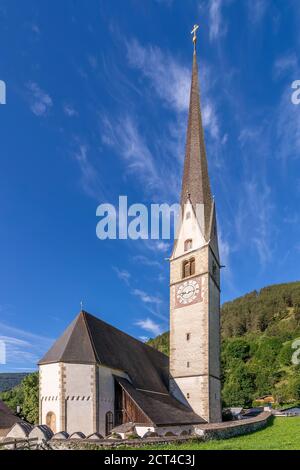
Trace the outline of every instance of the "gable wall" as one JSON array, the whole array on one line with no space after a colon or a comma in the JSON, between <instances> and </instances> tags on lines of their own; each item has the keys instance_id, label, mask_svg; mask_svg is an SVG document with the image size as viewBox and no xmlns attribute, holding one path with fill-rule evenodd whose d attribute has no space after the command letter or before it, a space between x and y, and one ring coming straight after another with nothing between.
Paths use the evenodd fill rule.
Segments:
<instances>
[{"instance_id":1,"label":"gable wall","mask_svg":"<svg viewBox=\"0 0 300 470\"><path fill-rule=\"evenodd\" d=\"M115 395L114 384L114 379L113 374L125 378L129 380L128 376L125 372L118 370L112 369L108 367L104 366L98 366L99 393L99 431L101 435L105 436L105 421L106 413L110 411L114 414L115 412L115 408L114 399Z\"/></svg>"}]
</instances>

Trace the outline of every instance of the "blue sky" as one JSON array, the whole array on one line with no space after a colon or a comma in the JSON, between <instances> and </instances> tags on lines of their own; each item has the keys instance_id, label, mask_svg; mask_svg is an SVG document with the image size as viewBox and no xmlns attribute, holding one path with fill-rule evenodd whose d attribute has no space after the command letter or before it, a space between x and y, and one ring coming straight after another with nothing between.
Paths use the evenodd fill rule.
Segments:
<instances>
[{"instance_id":1,"label":"blue sky","mask_svg":"<svg viewBox=\"0 0 300 470\"><path fill-rule=\"evenodd\" d=\"M7 105L0 105L0 218L0 336L7 343L7 364L0 366L0 371L33 370L36 362L79 311L81 299L86 310L138 338L153 336L168 329L168 262L171 245L163 241L100 241L96 236L96 207L103 202L116 203L119 195L128 195L129 203L178 202L183 161L192 57L191 29L195 22L199 23L198 57L201 81L203 114L212 187L217 203L222 260L226 267L222 280L222 300L226 301L269 284L298 280L300 257L299 222L300 175L300 107L291 104L291 83L300 78L299 6L297 0L184 0L115 0L63 0L0 0L0 77L7 85Z\"/></svg>"}]
</instances>

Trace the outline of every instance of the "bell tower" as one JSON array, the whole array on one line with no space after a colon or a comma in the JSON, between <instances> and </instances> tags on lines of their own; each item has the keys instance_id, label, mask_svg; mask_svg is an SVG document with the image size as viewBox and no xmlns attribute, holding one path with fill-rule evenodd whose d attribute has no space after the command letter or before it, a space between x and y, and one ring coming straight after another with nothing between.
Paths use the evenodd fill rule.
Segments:
<instances>
[{"instance_id":1,"label":"bell tower","mask_svg":"<svg viewBox=\"0 0 300 470\"><path fill-rule=\"evenodd\" d=\"M200 97L196 48L196 39L197 24L193 30L194 50L186 146L181 197L182 218L170 261L170 392L179 400L190 407L207 422L221 422L220 344L220 266L215 203L211 194L200 104Z\"/></svg>"}]
</instances>

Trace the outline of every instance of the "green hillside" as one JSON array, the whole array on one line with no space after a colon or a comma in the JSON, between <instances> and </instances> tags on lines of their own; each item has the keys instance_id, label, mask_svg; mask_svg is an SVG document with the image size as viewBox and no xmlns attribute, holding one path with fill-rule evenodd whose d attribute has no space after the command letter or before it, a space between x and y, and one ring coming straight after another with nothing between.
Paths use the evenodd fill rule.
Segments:
<instances>
[{"instance_id":1,"label":"green hillside","mask_svg":"<svg viewBox=\"0 0 300 470\"><path fill-rule=\"evenodd\" d=\"M273 394L280 404L300 402L300 366L292 365L292 356L295 351L291 348L294 340L300 337L300 282L293 283L269 286L224 304L221 310L222 340L222 398L225 406L248 406L259 396ZM169 333L165 333L149 341L150 345L167 354L169 353Z\"/></svg>"},{"instance_id":2,"label":"green hillside","mask_svg":"<svg viewBox=\"0 0 300 470\"><path fill-rule=\"evenodd\" d=\"M9 390L21 383L24 378L29 374L25 373L0 373L0 392L4 391Z\"/></svg>"}]
</instances>

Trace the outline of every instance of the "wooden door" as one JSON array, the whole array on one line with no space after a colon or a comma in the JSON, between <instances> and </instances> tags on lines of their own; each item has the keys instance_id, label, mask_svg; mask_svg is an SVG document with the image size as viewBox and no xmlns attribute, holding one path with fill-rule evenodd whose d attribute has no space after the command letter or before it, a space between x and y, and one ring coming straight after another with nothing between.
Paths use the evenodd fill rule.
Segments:
<instances>
[{"instance_id":1,"label":"wooden door","mask_svg":"<svg viewBox=\"0 0 300 470\"><path fill-rule=\"evenodd\" d=\"M55 413L52 412L48 412L46 418L46 425L51 429L54 434L56 433L56 417Z\"/></svg>"}]
</instances>

